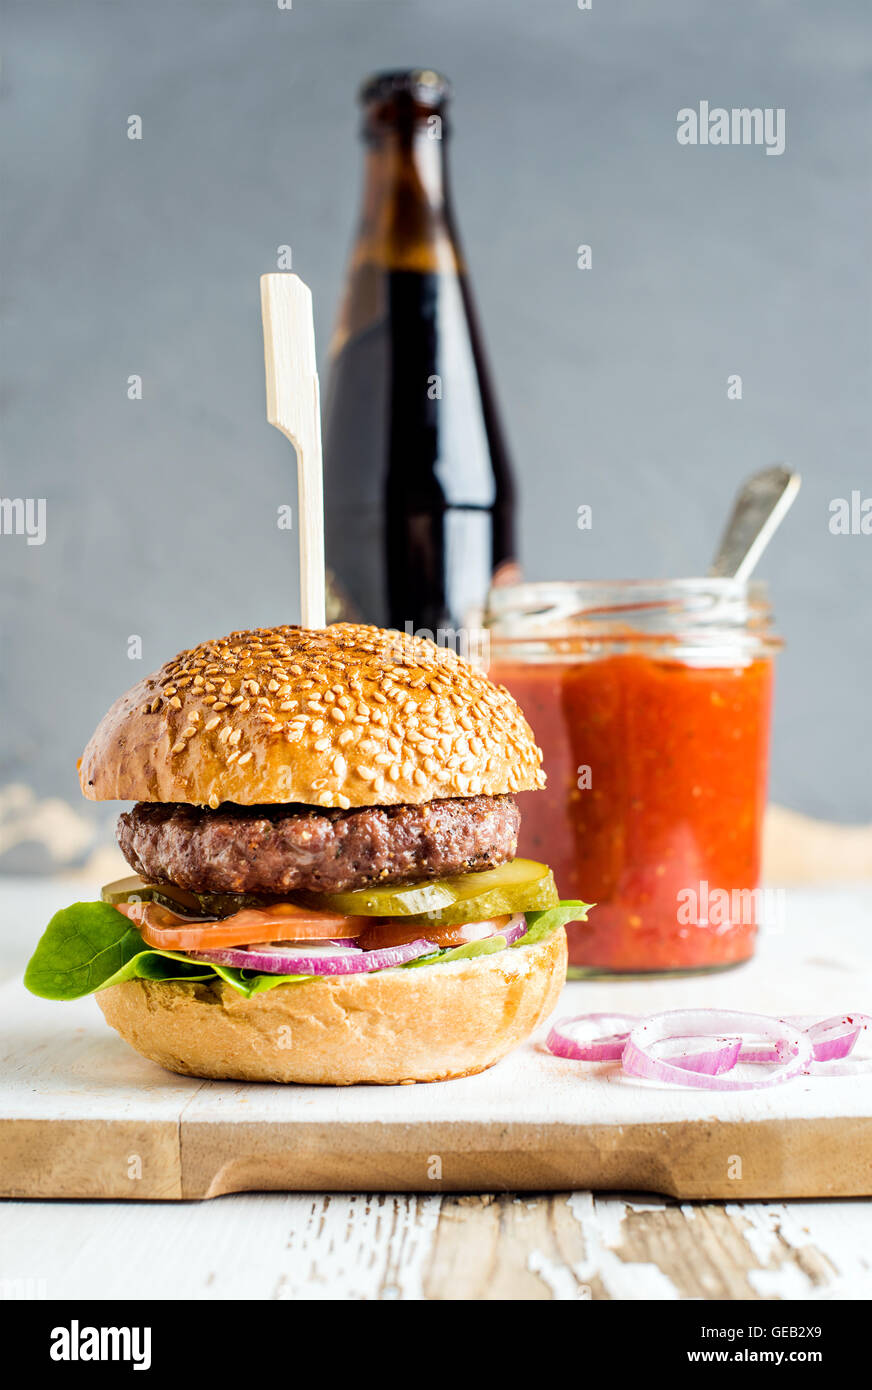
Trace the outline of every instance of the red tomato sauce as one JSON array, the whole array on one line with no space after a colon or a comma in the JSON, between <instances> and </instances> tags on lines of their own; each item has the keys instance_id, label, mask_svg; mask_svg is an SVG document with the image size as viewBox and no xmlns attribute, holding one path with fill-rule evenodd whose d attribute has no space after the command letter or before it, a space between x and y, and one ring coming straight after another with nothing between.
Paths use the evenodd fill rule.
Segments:
<instances>
[{"instance_id":1,"label":"red tomato sauce","mask_svg":"<svg viewBox=\"0 0 872 1390\"><path fill-rule=\"evenodd\" d=\"M595 902L589 922L569 925L570 965L621 972L685 970L726 965L747 959L753 952L756 923L746 904L738 919L699 925L685 895L719 890L754 890L759 882L761 833L766 797L772 661L764 658L736 668L702 668L636 654L568 663L495 662L488 674L516 697L543 749L548 788L518 796L522 814L519 854L551 864L561 896Z\"/></svg>"}]
</instances>

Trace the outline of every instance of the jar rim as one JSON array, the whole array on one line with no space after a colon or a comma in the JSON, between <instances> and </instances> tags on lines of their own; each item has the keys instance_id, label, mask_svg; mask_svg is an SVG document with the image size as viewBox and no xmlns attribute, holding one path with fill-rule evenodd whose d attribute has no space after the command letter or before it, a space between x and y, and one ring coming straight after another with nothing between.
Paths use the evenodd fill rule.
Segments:
<instances>
[{"instance_id":1,"label":"jar rim","mask_svg":"<svg viewBox=\"0 0 872 1390\"><path fill-rule=\"evenodd\" d=\"M757 579L744 580L720 576L686 576L662 578L619 578L524 581L517 583L494 586L490 592L490 600L500 601L505 595L537 596L555 593L577 592L581 594L612 590L616 594L640 594L650 591L666 594L707 593L725 595L754 595L763 598L768 594L768 586L765 580Z\"/></svg>"},{"instance_id":2,"label":"jar rim","mask_svg":"<svg viewBox=\"0 0 872 1390\"><path fill-rule=\"evenodd\" d=\"M771 612L766 581L715 577L542 581L494 587L490 593L484 622L494 641L543 642L565 640L630 643L676 643L712 652L713 648L742 648L743 653L776 651L783 643L771 632Z\"/></svg>"}]
</instances>

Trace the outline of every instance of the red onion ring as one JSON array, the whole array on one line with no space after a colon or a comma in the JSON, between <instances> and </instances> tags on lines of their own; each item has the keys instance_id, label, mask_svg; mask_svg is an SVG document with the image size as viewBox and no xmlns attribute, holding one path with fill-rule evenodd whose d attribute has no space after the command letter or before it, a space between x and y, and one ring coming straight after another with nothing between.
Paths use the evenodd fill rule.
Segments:
<instances>
[{"instance_id":1,"label":"red onion ring","mask_svg":"<svg viewBox=\"0 0 872 1390\"><path fill-rule=\"evenodd\" d=\"M592 1062L620 1060L631 1029L639 1022L638 1015L598 1013L593 1013L570 1018L559 1019L549 1032L545 1046L554 1055L568 1059ZM566 1031L571 1027L576 1035L579 1030L587 1031L589 1039L580 1039Z\"/></svg>"},{"instance_id":2,"label":"red onion ring","mask_svg":"<svg viewBox=\"0 0 872 1390\"><path fill-rule=\"evenodd\" d=\"M294 975L344 975L374 971L404 964L437 949L431 942L421 939L404 945L363 952L360 948L342 948L328 951L323 954L311 954L311 946L293 953L272 947L250 950L235 948L205 952L186 952L189 958L241 969L247 969L267 974Z\"/></svg>"},{"instance_id":3,"label":"red onion ring","mask_svg":"<svg viewBox=\"0 0 872 1390\"><path fill-rule=\"evenodd\" d=\"M505 928L494 933L505 938L507 946L511 946L528 932L528 926L525 914L516 914L510 921Z\"/></svg>"},{"instance_id":4,"label":"red onion ring","mask_svg":"<svg viewBox=\"0 0 872 1390\"><path fill-rule=\"evenodd\" d=\"M759 1063L776 1069L763 1080L720 1080L711 1083L711 1089L732 1090L756 1089L775 1085L797 1074L844 1076L872 1070L872 1061L845 1062L862 1031L872 1028L872 1015L855 1012L824 1018L808 1015L777 1018L729 1011L703 1009L659 1014L643 1020L627 1014L592 1013L558 1020L547 1035L546 1049L558 1057L589 1062L622 1061L626 1074L688 1086L708 1087L708 1078L720 1077L738 1064ZM767 1045L745 1044L741 1037L719 1037L725 1030L757 1034L772 1039ZM687 1051L688 1038L712 1036L715 1045L698 1052ZM670 1056L662 1056L663 1048L682 1040L686 1050Z\"/></svg>"},{"instance_id":5,"label":"red onion ring","mask_svg":"<svg viewBox=\"0 0 872 1390\"><path fill-rule=\"evenodd\" d=\"M822 1020L810 1026L807 1031L813 1043L815 1063L824 1063L845 1058L851 1053L862 1031L872 1025L872 1017L862 1014L847 1014Z\"/></svg>"},{"instance_id":6,"label":"red onion ring","mask_svg":"<svg viewBox=\"0 0 872 1390\"><path fill-rule=\"evenodd\" d=\"M685 1052L664 1058L650 1057L643 1067L655 1064L695 1073L701 1077L722 1075L739 1063L757 1063L772 1066L789 1062L792 1057L789 1030L796 1030L806 1038L812 1050L812 1056L801 1069L806 1074L833 1076L852 1075L872 1070L872 1062L850 1062L835 1066L850 1054L862 1030L872 1028L872 1016L856 1012L825 1018L808 1015L768 1019L758 1015L748 1016L780 1027L780 1033L770 1045L762 1046L744 1044L740 1038L716 1038L717 1047L697 1053ZM590 1062L623 1060L631 1029L650 1020L640 1020L635 1015L592 1013L558 1020L549 1032L545 1045L547 1050L557 1057ZM724 1017L722 1010L694 1010L693 1017L700 1021L709 1020L709 1029L702 1025L691 1035L701 1036L718 1028ZM658 1048L683 1036L676 1024L676 1031L650 1044ZM739 1084L719 1085L714 1089L753 1089L762 1083L744 1082ZM676 1077L672 1078L676 1084L702 1086L706 1083ZM606 1027L620 1030L610 1034L602 1032ZM670 1015L674 1023L684 1015ZM777 1084L768 1078L762 1085ZM778 1072L777 1080L786 1079Z\"/></svg>"},{"instance_id":7,"label":"red onion ring","mask_svg":"<svg viewBox=\"0 0 872 1390\"><path fill-rule=\"evenodd\" d=\"M592 1013L572 1018L558 1020L549 1032L545 1046L550 1053L563 1058L588 1062L616 1061L621 1059L632 1028L641 1021L637 1015L600 1013ZM716 1050L693 1054L680 1054L668 1059L673 1065L704 1074L715 1075L731 1069L735 1065L741 1046L741 1039L724 1039ZM579 1032L588 1035L579 1038Z\"/></svg>"},{"instance_id":8,"label":"red onion ring","mask_svg":"<svg viewBox=\"0 0 872 1390\"><path fill-rule=\"evenodd\" d=\"M739 1091L761 1089L780 1084L802 1073L813 1060L813 1044L805 1032L781 1021L762 1015L724 1010L680 1010L653 1015L636 1026L628 1039L622 1058L622 1067L626 1074L642 1079L724 1091ZM773 1039L780 1056L770 1075L758 1080L748 1080L706 1073L680 1066L652 1055L652 1049L658 1044L677 1037L707 1036L714 1027L721 1031L752 1033Z\"/></svg>"},{"instance_id":9,"label":"red onion ring","mask_svg":"<svg viewBox=\"0 0 872 1390\"><path fill-rule=\"evenodd\" d=\"M785 1016L781 1021L806 1032L813 1044L813 1061L818 1064L845 1058L852 1052L861 1031L872 1026L872 1017L858 1012L821 1019L817 1019L813 1016ZM743 1063L770 1063L778 1059L773 1048L746 1048L742 1049L739 1060Z\"/></svg>"},{"instance_id":10,"label":"red onion ring","mask_svg":"<svg viewBox=\"0 0 872 1390\"><path fill-rule=\"evenodd\" d=\"M664 1059L670 1064L681 1069L698 1073L702 1075L715 1076L731 1070L739 1059L742 1045L741 1038L716 1040L721 1044L713 1050L692 1054L678 1054Z\"/></svg>"}]
</instances>

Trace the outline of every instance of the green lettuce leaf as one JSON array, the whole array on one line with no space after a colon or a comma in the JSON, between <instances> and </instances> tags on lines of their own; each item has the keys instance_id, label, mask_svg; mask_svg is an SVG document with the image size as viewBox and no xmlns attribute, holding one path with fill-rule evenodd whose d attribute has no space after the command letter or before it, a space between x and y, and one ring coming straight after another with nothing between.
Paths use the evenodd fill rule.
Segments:
<instances>
[{"instance_id":1,"label":"green lettuce leaf","mask_svg":"<svg viewBox=\"0 0 872 1390\"><path fill-rule=\"evenodd\" d=\"M407 963L401 968L412 969L438 963L445 963L452 960L465 959L488 954L505 949L507 944L504 936L494 936L453 948L445 948Z\"/></svg>"},{"instance_id":2,"label":"green lettuce leaf","mask_svg":"<svg viewBox=\"0 0 872 1390\"><path fill-rule=\"evenodd\" d=\"M542 941L558 928L565 926L571 921L587 921L587 911L594 905L575 900L565 900L551 908L526 913L528 929L524 936L514 943L512 949L537 943Z\"/></svg>"},{"instance_id":3,"label":"green lettuce leaf","mask_svg":"<svg viewBox=\"0 0 872 1390\"><path fill-rule=\"evenodd\" d=\"M211 968L221 979L248 998L283 984L294 984L317 978L317 976L298 974L281 975L256 972L214 964Z\"/></svg>"},{"instance_id":4,"label":"green lettuce leaf","mask_svg":"<svg viewBox=\"0 0 872 1390\"><path fill-rule=\"evenodd\" d=\"M145 947L139 932L111 905L100 902L74 904L56 913L48 925L26 969L24 983L32 993L45 998L63 1000L78 998L131 978L204 980L215 972L176 953L154 951Z\"/></svg>"}]
</instances>

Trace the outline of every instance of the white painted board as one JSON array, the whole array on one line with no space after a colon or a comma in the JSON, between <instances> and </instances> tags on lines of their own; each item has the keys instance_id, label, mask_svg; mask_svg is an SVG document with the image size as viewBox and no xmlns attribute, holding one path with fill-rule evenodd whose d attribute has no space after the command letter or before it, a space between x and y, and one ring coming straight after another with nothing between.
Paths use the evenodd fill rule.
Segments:
<instances>
[{"instance_id":1,"label":"white painted board","mask_svg":"<svg viewBox=\"0 0 872 1390\"><path fill-rule=\"evenodd\" d=\"M541 1047L543 1032L487 1073L457 1081L404 1087L308 1088L193 1081L166 1073L129 1050L105 1025L92 998L65 1005L33 999L13 977L0 990L0 1194L7 1196L197 1197L251 1189L419 1191L582 1188L660 1191L677 1197L777 1197L872 1194L872 1073L839 1078L800 1078L772 1090L727 1094L667 1089L629 1080L615 1065L591 1066L552 1058ZM872 1011L872 888L829 888L789 894L783 932L766 936L754 963L730 972L688 979L569 984L558 1013L613 1009L641 1013L667 1008L715 1006L779 1014Z\"/></svg>"}]
</instances>

